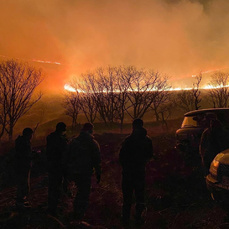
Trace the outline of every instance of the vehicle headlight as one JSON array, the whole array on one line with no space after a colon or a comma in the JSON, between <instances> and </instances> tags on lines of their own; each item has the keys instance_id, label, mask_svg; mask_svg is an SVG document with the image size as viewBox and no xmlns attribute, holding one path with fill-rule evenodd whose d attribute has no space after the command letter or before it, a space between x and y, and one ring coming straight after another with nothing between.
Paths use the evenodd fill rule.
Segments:
<instances>
[{"instance_id":1,"label":"vehicle headlight","mask_svg":"<svg viewBox=\"0 0 229 229\"><path fill-rule=\"evenodd\" d=\"M217 179L217 176L219 165L220 164L219 161L214 159L211 164L210 168L209 172L210 170L211 175Z\"/></svg>"}]
</instances>

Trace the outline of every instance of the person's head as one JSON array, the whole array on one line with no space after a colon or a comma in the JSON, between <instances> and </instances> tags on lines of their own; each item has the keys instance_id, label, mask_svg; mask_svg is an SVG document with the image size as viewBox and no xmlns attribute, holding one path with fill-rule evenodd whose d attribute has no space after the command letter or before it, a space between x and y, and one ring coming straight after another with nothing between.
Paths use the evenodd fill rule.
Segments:
<instances>
[{"instance_id":1,"label":"person's head","mask_svg":"<svg viewBox=\"0 0 229 229\"><path fill-rule=\"evenodd\" d=\"M134 120L132 124L133 129L136 130L134 129L139 129L143 127L143 120L139 118L138 118Z\"/></svg>"},{"instance_id":2,"label":"person's head","mask_svg":"<svg viewBox=\"0 0 229 229\"><path fill-rule=\"evenodd\" d=\"M32 138L33 130L30 128L25 128L22 133L22 134L25 138L30 139Z\"/></svg>"},{"instance_id":3,"label":"person's head","mask_svg":"<svg viewBox=\"0 0 229 229\"><path fill-rule=\"evenodd\" d=\"M56 131L60 133L61 133L66 131L66 124L63 122L59 122L56 126Z\"/></svg>"},{"instance_id":4,"label":"person's head","mask_svg":"<svg viewBox=\"0 0 229 229\"><path fill-rule=\"evenodd\" d=\"M93 133L93 131L94 127L92 123L85 123L83 126L82 130L80 131L85 132L87 132L91 134Z\"/></svg>"}]
</instances>

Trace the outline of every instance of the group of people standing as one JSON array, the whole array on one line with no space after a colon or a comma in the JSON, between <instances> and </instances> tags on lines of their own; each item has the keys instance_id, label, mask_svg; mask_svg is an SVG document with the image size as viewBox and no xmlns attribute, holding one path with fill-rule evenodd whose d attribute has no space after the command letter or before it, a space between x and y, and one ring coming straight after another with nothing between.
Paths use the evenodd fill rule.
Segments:
<instances>
[{"instance_id":1,"label":"group of people standing","mask_svg":"<svg viewBox=\"0 0 229 229\"><path fill-rule=\"evenodd\" d=\"M57 213L58 202L61 194L61 189L67 187L66 181L74 181L77 187L77 193L73 203L74 209L73 215L75 220L82 220L86 211L88 205L91 185L91 178L94 171L98 183L100 183L101 177L101 167L100 146L93 136L93 132L94 126L90 123L85 123L82 128L80 134L69 142L65 136L66 128L66 124L60 121L56 126L56 130L47 136L46 150L48 170L48 213L55 216ZM153 157L153 149L152 140L147 136L147 132L143 125L142 119L135 119L132 124L133 129L131 134L125 139L120 148L119 158L122 169L122 188L123 196L122 219L123 225L129 225L133 194L135 193L136 205L136 211L135 220L136 224L144 224L142 214L145 208L144 199L145 175L145 165ZM17 138L15 142L17 166L16 165L18 179L17 180L17 193L16 202L19 206L28 204L27 197L29 192L28 177L31 166L31 140L33 132L31 128L25 128L22 135Z\"/></svg>"}]
</instances>

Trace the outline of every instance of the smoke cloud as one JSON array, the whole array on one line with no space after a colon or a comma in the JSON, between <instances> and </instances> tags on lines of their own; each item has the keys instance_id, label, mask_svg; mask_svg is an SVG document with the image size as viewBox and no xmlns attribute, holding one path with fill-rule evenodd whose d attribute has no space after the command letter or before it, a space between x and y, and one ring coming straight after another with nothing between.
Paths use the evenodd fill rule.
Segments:
<instances>
[{"instance_id":1,"label":"smoke cloud","mask_svg":"<svg viewBox=\"0 0 229 229\"><path fill-rule=\"evenodd\" d=\"M191 76L205 70L228 67L229 55L229 44L228 40L229 32L229 0L101 0L39 0L16 0L1 0L0 5L0 55L29 60L35 59L49 61L60 62L62 65L42 64L47 76L43 85L52 89L57 88L62 88L72 75L77 75L100 66L115 65L133 65L153 69L171 76L172 83L177 86L188 79L192 80Z\"/></svg>"}]
</instances>

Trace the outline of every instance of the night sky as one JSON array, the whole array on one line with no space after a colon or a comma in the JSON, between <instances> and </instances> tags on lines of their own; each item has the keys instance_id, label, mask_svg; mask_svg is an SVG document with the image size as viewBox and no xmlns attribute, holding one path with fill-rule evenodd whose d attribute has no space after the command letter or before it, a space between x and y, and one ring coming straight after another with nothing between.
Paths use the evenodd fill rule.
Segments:
<instances>
[{"instance_id":1,"label":"night sky","mask_svg":"<svg viewBox=\"0 0 229 229\"><path fill-rule=\"evenodd\" d=\"M9 58L17 58L43 68L46 76L42 85L43 89L60 90L69 81L72 76L76 76L100 66L115 65L133 65L137 67L151 68L166 74L171 77L171 81L175 87L180 85L183 79L191 79L192 75L200 72L215 69L227 68L229 59L229 0L123 0L24 0L0 0L0 61ZM48 63L39 63L31 60L51 61Z\"/></svg>"}]
</instances>

